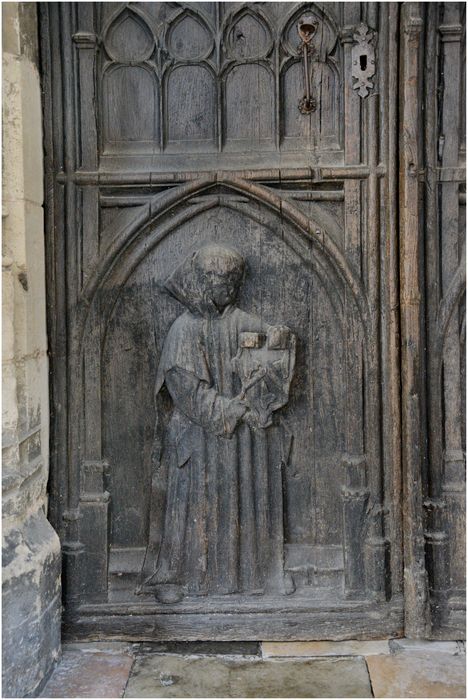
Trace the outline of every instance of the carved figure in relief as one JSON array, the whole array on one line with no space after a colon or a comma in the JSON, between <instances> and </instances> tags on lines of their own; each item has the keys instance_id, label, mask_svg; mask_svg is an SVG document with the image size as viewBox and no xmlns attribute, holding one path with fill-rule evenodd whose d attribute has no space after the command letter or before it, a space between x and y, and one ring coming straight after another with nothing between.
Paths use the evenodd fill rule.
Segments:
<instances>
[{"instance_id":1,"label":"carved figure in relief","mask_svg":"<svg viewBox=\"0 0 468 700\"><path fill-rule=\"evenodd\" d=\"M157 398L166 389L172 402L172 412L159 442L158 469L154 477L150 535L138 593L153 593L162 603L180 602L184 595L291 593L294 589L291 577L284 572L282 468L288 457L291 438L283 423L275 418L275 412L287 403L295 362L295 336L284 326L270 326L261 319L238 308L235 303L244 272L244 260L237 252L217 245L206 245L188 257L167 280L164 289L186 307L186 311L175 320L166 337L160 359L155 388ZM167 474L165 500L157 491Z\"/></svg>"}]
</instances>

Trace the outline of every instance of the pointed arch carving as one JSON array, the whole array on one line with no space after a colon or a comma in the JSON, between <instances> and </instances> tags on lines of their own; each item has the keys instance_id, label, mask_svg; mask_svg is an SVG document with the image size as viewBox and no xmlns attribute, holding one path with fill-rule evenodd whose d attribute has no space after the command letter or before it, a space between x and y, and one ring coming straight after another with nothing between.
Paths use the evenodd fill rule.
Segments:
<instances>
[{"instance_id":1,"label":"pointed arch carving","mask_svg":"<svg viewBox=\"0 0 468 700\"><path fill-rule=\"evenodd\" d=\"M250 61L265 58L270 54L274 47L274 33L267 16L258 8L253 11L252 7L245 6L226 16L222 32L224 48L229 58L238 62L243 60ZM265 35L263 45L260 45L260 50L254 51L249 53L248 47L244 46L244 52L242 44L236 48L234 32L243 18L250 19L254 26L256 25L262 29ZM245 35L241 32L241 41L246 39Z\"/></svg>"},{"instance_id":2,"label":"pointed arch carving","mask_svg":"<svg viewBox=\"0 0 468 700\"><path fill-rule=\"evenodd\" d=\"M139 63L150 58L156 45L156 39L150 26L145 16L136 8L125 5L114 14L109 20L103 32L103 42L107 53L112 60L117 62L130 64ZM123 24L126 24L125 37L126 41L118 41L117 46L113 45L113 35L122 31ZM135 35L133 45L130 40L132 29ZM133 50L133 54L125 53ZM124 53L119 54L123 47Z\"/></svg>"},{"instance_id":3,"label":"pointed arch carving","mask_svg":"<svg viewBox=\"0 0 468 700\"><path fill-rule=\"evenodd\" d=\"M319 148L337 150L341 148L340 106L342 102L341 57L340 48L337 44L339 31L334 20L328 12L314 3L303 3L288 14L280 30L280 43L282 51L280 58L280 102L283 112L281 123L283 141L292 147L311 146L309 133L316 132ZM299 113L295 104L293 110L288 106L293 102L297 103L303 88L303 82L301 58L298 52L299 40L297 25L300 18L305 15L313 16L317 22L317 31L311 43L314 56L311 69L311 88L317 104L316 110L307 117Z\"/></svg>"},{"instance_id":4,"label":"pointed arch carving","mask_svg":"<svg viewBox=\"0 0 468 700\"><path fill-rule=\"evenodd\" d=\"M164 34L164 45L167 51L178 60L198 62L209 58L213 50L215 41L214 36L214 30L201 14L193 12L190 8L186 7L180 13L176 15L166 27ZM190 47L184 46L174 47L174 33L182 27L183 23L193 23L193 26L200 27L204 33L197 37L199 45L206 36L206 42L204 47L203 45L192 47L196 53L190 53ZM189 33L193 35L189 27Z\"/></svg>"},{"instance_id":5,"label":"pointed arch carving","mask_svg":"<svg viewBox=\"0 0 468 700\"><path fill-rule=\"evenodd\" d=\"M286 53L295 55L297 52L298 37L297 42L291 41L288 36L292 29L295 34L295 26L300 17L305 14L314 16L319 23L320 30L317 34L317 40L313 39L312 44L319 40L320 42L317 48L320 61L325 62L335 47L339 35L339 31L335 22L329 13L323 7L319 7L316 3L303 3L298 7L294 7L292 11L287 15L280 33L282 45Z\"/></svg>"},{"instance_id":6,"label":"pointed arch carving","mask_svg":"<svg viewBox=\"0 0 468 700\"><path fill-rule=\"evenodd\" d=\"M158 231L152 242L154 246L178 224L173 220L164 221L166 217L182 204L186 204L194 196L206 192L219 185L246 196L273 211L291 224L299 233L298 241L302 243L304 253L306 248L312 244L318 256L322 257L327 265L349 290L357 308L364 330L368 327L370 315L366 293L361 281L350 267L343 253L327 232L320 227L292 204L262 185L252 183L238 178L213 174L186 184L161 196L157 196L140 209L132 224L119 233L104 252L100 263L86 285L78 312L75 328L77 346L81 349L88 316L103 287L108 285L113 276L118 275L121 282L129 276L137 263L131 263L132 253L136 248L141 247L141 254L145 255L148 249L147 235L158 226ZM105 307L100 309L104 324L110 313L110 309Z\"/></svg>"}]
</instances>

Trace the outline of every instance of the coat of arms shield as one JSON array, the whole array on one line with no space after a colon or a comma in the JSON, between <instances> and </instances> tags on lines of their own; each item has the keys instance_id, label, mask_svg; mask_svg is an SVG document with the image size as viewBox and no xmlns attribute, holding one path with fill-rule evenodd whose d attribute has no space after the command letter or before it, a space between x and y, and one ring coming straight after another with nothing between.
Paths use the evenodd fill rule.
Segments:
<instances>
[{"instance_id":1,"label":"coat of arms shield","mask_svg":"<svg viewBox=\"0 0 468 700\"><path fill-rule=\"evenodd\" d=\"M244 332L239 334L239 349L232 361L233 368L241 380L241 396L248 406L250 411L248 420L252 427L259 428L265 428L271 425L273 421L273 413L287 403L289 395L289 391L295 365L296 339L294 335L286 326L270 326L266 333L258 332Z\"/></svg>"}]
</instances>

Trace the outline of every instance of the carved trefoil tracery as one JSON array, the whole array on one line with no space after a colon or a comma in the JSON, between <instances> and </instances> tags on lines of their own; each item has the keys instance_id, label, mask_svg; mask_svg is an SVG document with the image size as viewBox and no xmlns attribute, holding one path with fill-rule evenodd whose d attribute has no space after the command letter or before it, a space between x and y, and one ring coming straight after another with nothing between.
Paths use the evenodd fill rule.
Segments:
<instances>
[{"instance_id":1,"label":"carved trefoil tracery","mask_svg":"<svg viewBox=\"0 0 468 700\"><path fill-rule=\"evenodd\" d=\"M213 14L207 14L206 9L181 3L157 20L143 4L127 3L112 14L106 13L98 41L97 72L99 91L99 118L102 128L101 148L104 154L187 153L218 151L240 152L247 144L256 151L319 149L337 151L342 148L340 119L341 93L341 47L337 44L338 30L331 16L314 4L282 15L280 20L267 8L251 5L232 10L226 4ZM297 120L297 90L302 81L300 60L297 55L297 23L304 12L312 17L318 29L310 47L314 55L314 66L310 76L312 92L317 95L316 114Z\"/></svg>"}]
</instances>

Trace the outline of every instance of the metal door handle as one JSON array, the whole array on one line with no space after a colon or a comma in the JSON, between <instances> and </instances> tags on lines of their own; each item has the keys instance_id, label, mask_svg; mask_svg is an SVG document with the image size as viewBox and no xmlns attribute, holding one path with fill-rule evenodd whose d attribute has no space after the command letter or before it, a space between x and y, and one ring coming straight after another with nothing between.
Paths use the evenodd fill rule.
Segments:
<instances>
[{"instance_id":1,"label":"metal door handle","mask_svg":"<svg viewBox=\"0 0 468 700\"><path fill-rule=\"evenodd\" d=\"M312 40L315 35L318 26L318 22L311 16L305 16L299 20L297 29L301 40L297 51L302 54L304 82L304 96L299 102L299 109L302 114L308 114L316 110L316 102L311 93L311 65L308 60L316 54L315 47L312 46Z\"/></svg>"}]
</instances>

